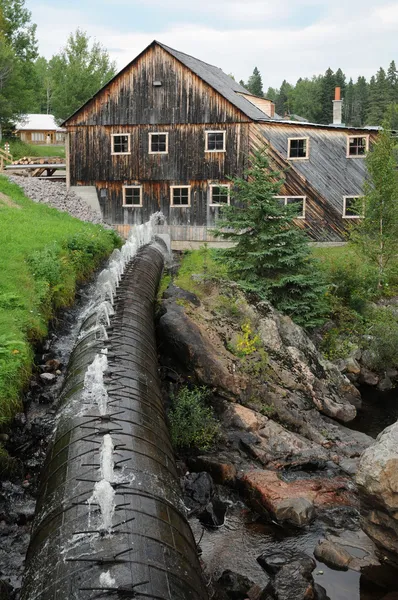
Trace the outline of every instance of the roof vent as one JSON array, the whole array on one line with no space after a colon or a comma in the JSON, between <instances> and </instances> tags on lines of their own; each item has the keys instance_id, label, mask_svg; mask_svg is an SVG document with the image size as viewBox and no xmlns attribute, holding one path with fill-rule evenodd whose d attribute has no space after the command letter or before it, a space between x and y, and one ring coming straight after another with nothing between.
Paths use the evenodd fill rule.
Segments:
<instances>
[{"instance_id":1,"label":"roof vent","mask_svg":"<svg viewBox=\"0 0 398 600\"><path fill-rule=\"evenodd\" d=\"M153 83L153 87L160 87L162 86L162 82L158 80L155 80Z\"/></svg>"}]
</instances>

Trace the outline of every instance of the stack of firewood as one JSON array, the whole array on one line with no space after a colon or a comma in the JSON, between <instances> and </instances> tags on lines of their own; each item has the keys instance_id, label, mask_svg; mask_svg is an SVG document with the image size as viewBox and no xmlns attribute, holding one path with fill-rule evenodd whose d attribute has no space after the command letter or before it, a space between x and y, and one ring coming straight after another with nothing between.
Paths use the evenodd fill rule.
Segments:
<instances>
[{"instance_id":1,"label":"stack of firewood","mask_svg":"<svg viewBox=\"0 0 398 600\"><path fill-rule=\"evenodd\" d=\"M37 165L52 164L56 165L65 163L65 158L59 157L23 157L13 161L12 165Z\"/></svg>"}]
</instances>

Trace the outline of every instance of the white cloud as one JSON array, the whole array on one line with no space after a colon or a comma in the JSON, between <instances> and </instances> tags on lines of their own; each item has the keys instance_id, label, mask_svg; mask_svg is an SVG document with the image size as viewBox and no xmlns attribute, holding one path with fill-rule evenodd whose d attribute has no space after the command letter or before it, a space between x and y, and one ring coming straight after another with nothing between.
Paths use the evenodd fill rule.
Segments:
<instances>
[{"instance_id":1,"label":"white cloud","mask_svg":"<svg viewBox=\"0 0 398 600\"><path fill-rule=\"evenodd\" d=\"M165 26L165 30L146 33L132 30L128 34L107 26L95 24L90 16L79 10L50 8L42 4L31 4L33 20L38 23L38 35L41 52L49 57L65 43L68 34L79 26L102 43L109 51L121 69L154 39L222 68L227 73L232 72L237 79L247 79L255 65L259 68L263 78L264 86L279 86L284 77L293 83L300 77L311 76L325 71L328 66L335 70L340 66L350 78L363 74L368 77L376 72L380 65L387 67L390 61L396 57L396 25L398 21L398 2L390 2L376 8L371 0L337 0L323 18L306 27L288 26L277 28L269 26L252 26L246 22L240 28L226 29L217 26L217 19L212 20L215 25L198 25L191 23ZM260 11L260 3L253 1L249 5L238 2L228 3L228 7L238 11L250 11L250 6L256 5ZM281 0L276 4L287 10L293 6L293 0ZM200 4L204 11L210 10L211 0L203 0ZM169 0L172 6L182 5L182 0ZM165 0L146 0L154 5ZM313 0L314 5L325 4L319 0ZM227 0L214 4L226 6ZM256 22L256 15L251 14L252 21ZM266 2L264 6L267 11L270 3Z\"/></svg>"}]
</instances>

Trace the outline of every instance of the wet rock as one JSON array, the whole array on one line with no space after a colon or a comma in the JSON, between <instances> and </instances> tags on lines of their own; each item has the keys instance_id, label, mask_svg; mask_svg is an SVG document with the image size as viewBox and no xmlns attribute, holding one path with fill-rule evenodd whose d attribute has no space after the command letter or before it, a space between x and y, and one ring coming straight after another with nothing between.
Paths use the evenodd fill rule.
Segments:
<instances>
[{"instance_id":1,"label":"wet rock","mask_svg":"<svg viewBox=\"0 0 398 600\"><path fill-rule=\"evenodd\" d=\"M220 459L208 456L198 456L200 457L187 458L187 464L191 471L205 471L209 473L213 479L215 483L222 484L234 484L236 477L236 467L226 459L224 462L221 456Z\"/></svg>"},{"instance_id":2,"label":"wet rock","mask_svg":"<svg viewBox=\"0 0 398 600\"><path fill-rule=\"evenodd\" d=\"M277 520L288 521L300 526L309 522L314 514L314 509L324 509L340 505L351 506L356 504L356 499L350 488L350 482L340 477L329 479L324 478L301 479L291 482L283 481L276 472L264 470L253 470L243 474L240 480L242 486L247 495L249 501L257 511L268 513Z\"/></svg>"},{"instance_id":3,"label":"wet rock","mask_svg":"<svg viewBox=\"0 0 398 600\"><path fill-rule=\"evenodd\" d=\"M398 561L398 421L384 430L378 437L375 443L366 450L361 457L356 477L356 481L360 489L362 524L364 530L377 545L384 550L389 552L394 556L394 560Z\"/></svg>"},{"instance_id":4,"label":"wet rock","mask_svg":"<svg viewBox=\"0 0 398 600\"><path fill-rule=\"evenodd\" d=\"M163 295L163 299L181 299L189 302L198 308L201 304L199 298L194 294L179 287L173 284L171 284L165 291Z\"/></svg>"},{"instance_id":5,"label":"wet rock","mask_svg":"<svg viewBox=\"0 0 398 600\"><path fill-rule=\"evenodd\" d=\"M348 570L352 557L343 547L338 544L325 539L319 541L314 551L314 554L318 561L325 563L328 566L335 569Z\"/></svg>"},{"instance_id":6,"label":"wet rock","mask_svg":"<svg viewBox=\"0 0 398 600\"><path fill-rule=\"evenodd\" d=\"M310 557L305 555L294 559L281 567L265 589L262 596L262 600L268 600L268 598L272 598L276 600L314 600L315 597L314 584L312 573L316 566L315 561Z\"/></svg>"},{"instance_id":7,"label":"wet rock","mask_svg":"<svg viewBox=\"0 0 398 600\"><path fill-rule=\"evenodd\" d=\"M381 565L377 553L377 548L370 538L360 529L349 531L342 528L335 534L330 532L326 534L326 540L344 550L350 555L349 569L363 572L364 569L378 567ZM380 578L380 572L378 577Z\"/></svg>"},{"instance_id":8,"label":"wet rock","mask_svg":"<svg viewBox=\"0 0 398 600\"><path fill-rule=\"evenodd\" d=\"M314 587L313 585L315 596L315 600L330 600L330 599L327 595L327 593L325 589L320 585L316 583L314 583Z\"/></svg>"},{"instance_id":9,"label":"wet rock","mask_svg":"<svg viewBox=\"0 0 398 600\"><path fill-rule=\"evenodd\" d=\"M359 377L359 381L361 384L365 384L371 386L376 386L379 382L379 378L374 372L370 370L365 367L362 367L361 370Z\"/></svg>"},{"instance_id":10,"label":"wet rock","mask_svg":"<svg viewBox=\"0 0 398 600\"><path fill-rule=\"evenodd\" d=\"M359 364L356 359L352 357L347 357L349 358L338 360L337 365L339 369L342 373L349 373L354 375L358 375L360 373L361 369L361 368Z\"/></svg>"},{"instance_id":11,"label":"wet rock","mask_svg":"<svg viewBox=\"0 0 398 600\"><path fill-rule=\"evenodd\" d=\"M392 389L394 387L392 382L390 378L387 376L386 376L380 380L377 386L378 390L380 390L382 392L388 391Z\"/></svg>"},{"instance_id":12,"label":"wet rock","mask_svg":"<svg viewBox=\"0 0 398 600\"><path fill-rule=\"evenodd\" d=\"M266 572L270 575L274 575L285 565L299 559L307 563L309 568L312 567L310 573L313 569L313 560L307 555L303 553L298 553L286 551L280 552L267 551L257 557L257 561Z\"/></svg>"},{"instance_id":13,"label":"wet rock","mask_svg":"<svg viewBox=\"0 0 398 600\"><path fill-rule=\"evenodd\" d=\"M219 527L223 525L225 520L225 516L227 509L227 504L218 499L219 498L215 498L209 503L208 503L203 511L199 513L198 517L201 523L209 527Z\"/></svg>"},{"instance_id":14,"label":"wet rock","mask_svg":"<svg viewBox=\"0 0 398 600\"><path fill-rule=\"evenodd\" d=\"M199 473L191 473L184 476L182 480L182 485L184 493L184 501L187 507L194 510L207 506L214 494L214 485L211 476L205 472Z\"/></svg>"},{"instance_id":15,"label":"wet rock","mask_svg":"<svg viewBox=\"0 0 398 600\"><path fill-rule=\"evenodd\" d=\"M40 374L40 378L45 384L49 384L54 383L56 379L56 375L52 373L46 373L48 372Z\"/></svg>"},{"instance_id":16,"label":"wet rock","mask_svg":"<svg viewBox=\"0 0 398 600\"><path fill-rule=\"evenodd\" d=\"M13 600L14 592L14 588L5 581L0 579L0 598L3 600Z\"/></svg>"},{"instance_id":17,"label":"wet rock","mask_svg":"<svg viewBox=\"0 0 398 600\"><path fill-rule=\"evenodd\" d=\"M225 570L217 582L217 587L219 587L230 600L246 600L249 590L255 585L250 579L240 574L229 570Z\"/></svg>"}]
</instances>

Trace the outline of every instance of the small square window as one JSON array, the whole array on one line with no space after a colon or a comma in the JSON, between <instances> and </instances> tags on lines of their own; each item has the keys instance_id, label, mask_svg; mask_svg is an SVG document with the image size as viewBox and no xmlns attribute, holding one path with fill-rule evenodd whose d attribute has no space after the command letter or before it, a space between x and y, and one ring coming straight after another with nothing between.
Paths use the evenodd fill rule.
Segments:
<instances>
[{"instance_id":1,"label":"small square window","mask_svg":"<svg viewBox=\"0 0 398 600\"><path fill-rule=\"evenodd\" d=\"M309 150L309 138L289 138L288 143L288 159L299 159L308 158L309 154L308 150Z\"/></svg>"},{"instance_id":2,"label":"small square window","mask_svg":"<svg viewBox=\"0 0 398 600\"><path fill-rule=\"evenodd\" d=\"M343 218L363 218L364 214L364 208L363 201L362 197L358 196L351 196L347 197L344 197L343 202Z\"/></svg>"},{"instance_id":3,"label":"small square window","mask_svg":"<svg viewBox=\"0 0 398 600\"><path fill-rule=\"evenodd\" d=\"M296 210L296 218L301 219L305 219L306 201L306 197L296 196L277 196L275 197L281 205L293 205Z\"/></svg>"},{"instance_id":4,"label":"small square window","mask_svg":"<svg viewBox=\"0 0 398 600\"><path fill-rule=\"evenodd\" d=\"M168 133L149 133L149 154L168 154Z\"/></svg>"},{"instance_id":5,"label":"small square window","mask_svg":"<svg viewBox=\"0 0 398 600\"><path fill-rule=\"evenodd\" d=\"M348 136L347 157L361 157L365 156L368 150L369 138L368 136L357 136L359 137L352 136Z\"/></svg>"},{"instance_id":6,"label":"small square window","mask_svg":"<svg viewBox=\"0 0 398 600\"><path fill-rule=\"evenodd\" d=\"M210 206L218 206L228 204L230 203L230 196L229 185L210 185Z\"/></svg>"},{"instance_id":7,"label":"small square window","mask_svg":"<svg viewBox=\"0 0 398 600\"><path fill-rule=\"evenodd\" d=\"M190 186L171 186L170 190L171 198L171 206L190 206Z\"/></svg>"},{"instance_id":8,"label":"small square window","mask_svg":"<svg viewBox=\"0 0 398 600\"><path fill-rule=\"evenodd\" d=\"M127 207L131 206L132 207L142 207L142 186L135 185L137 186L123 186L123 206Z\"/></svg>"},{"instance_id":9,"label":"small square window","mask_svg":"<svg viewBox=\"0 0 398 600\"><path fill-rule=\"evenodd\" d=\"M225 152L225 137L226 131L206 131L206 141L205 152Z\"/></svg>"},{"instance_id":10,"label":"small square window","mask_svg":"<svg viewBox=\"0 0 398 600\"><path fill-rule=\"evenodd\" d=\"M130 154L130 134L112 134L112 154Z\"/></svg>"}]
</instances>

